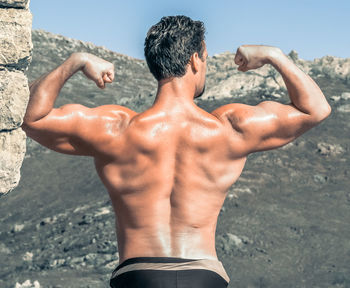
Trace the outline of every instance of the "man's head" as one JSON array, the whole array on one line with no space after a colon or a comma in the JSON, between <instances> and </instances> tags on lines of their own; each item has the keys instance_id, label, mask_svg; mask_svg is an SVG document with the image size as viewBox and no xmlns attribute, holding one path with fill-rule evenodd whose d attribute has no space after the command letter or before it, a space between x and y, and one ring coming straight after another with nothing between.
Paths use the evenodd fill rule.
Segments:
<instances>
[{"instance_id":1,"label":"man's head","mask_svg":"<svg viewBox=\"0 0 350 288\"><path fill-rule=\"evenodd\" d=\"M203 62L205 62L207 54L204 39L205 30L203 22L199 21L194 21L188 17L184 16L167 16L169 17L164 17L156 24L151 27L148 32L145 41L144 49L146 61L151 72L158 81L168 78L175 77L181 77L185 75L193 55ZM204 80L205 78L205 70L204 72ZM199 91L201 94L203 91Z\"/></svg>"}]
</instances>

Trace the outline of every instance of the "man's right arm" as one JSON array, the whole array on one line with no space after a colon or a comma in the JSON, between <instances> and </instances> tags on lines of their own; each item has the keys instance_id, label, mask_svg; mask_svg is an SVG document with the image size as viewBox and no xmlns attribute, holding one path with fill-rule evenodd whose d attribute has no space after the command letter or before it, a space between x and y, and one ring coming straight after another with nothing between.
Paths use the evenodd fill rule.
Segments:
<instances>
[{"instance_id":1,"label":"man's right arm","mask_svg":"<svg viewBox=\"0 0 350 288\"><path fill-rule=\"evenodd\" d=\"M244 147L242 153L247 154L254 152L273 149L284 145L290 142L308 130L321 122L331 114L331 108L322 92L315 82L306 74L299 69L279 48L259 45L244 45L237 50L235 61L239 66L238 70L244 72L249 70L258 68L266 64L271 64L282 76L287 88L291 103L286 105L272 101L264 101L255 106L234 103L223 106L211 112L234 127L235 133L235 137L241 137Z\"/></svg>"}]
</instances>

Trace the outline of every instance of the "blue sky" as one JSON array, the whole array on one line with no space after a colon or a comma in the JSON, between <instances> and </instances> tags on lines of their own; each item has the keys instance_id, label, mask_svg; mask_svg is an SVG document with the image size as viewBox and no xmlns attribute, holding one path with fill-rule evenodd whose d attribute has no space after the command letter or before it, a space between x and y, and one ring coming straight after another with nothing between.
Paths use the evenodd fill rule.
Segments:
<instances>
[{"instance_id":1,"label":"blue sky","mask_svg":"<svg viewBox=\"0 0 350 288\"><path fill-rule=\"evenodd\" d=\"M207 30L206 37L208 51L210 56L227 51L235 52L239 45L248 44L261 44L277 46L287 53L294 49L298 52L300 58L310 60L327 55L331 55L339 57L350 57L350 0L247 0L243 1L229 0L206 1L190 0L163 1L157 0L107 0L103 1L93 0L31 0L30 7L33 17L33 29L40 29L103 46L116 52L143 59L143 42L149 27L159 21L162 16L173 15L186 15L195 20L200 20L204 22Z\"/></svg>"}]
</instances>

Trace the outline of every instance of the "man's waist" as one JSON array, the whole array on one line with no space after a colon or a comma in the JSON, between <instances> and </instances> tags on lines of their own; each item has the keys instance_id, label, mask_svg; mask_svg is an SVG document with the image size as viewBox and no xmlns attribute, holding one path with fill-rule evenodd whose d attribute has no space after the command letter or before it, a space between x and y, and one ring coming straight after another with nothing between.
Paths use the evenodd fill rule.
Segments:
<instances>
[{"instance_id":1,"label":"man's waist","mask_svg":"<svg viewBox=\"0 0 350 288\"><path fill-rule=\"evenodd\" d=\"M184 233L177 235L174 233L168 233L168 231L158 231L156 232L148 230L131 231L125 230L118 230L118 250L122 261L123 260L128 258L145 256L148 257L174 257L190 259L217 259L215 244L215 234L213 235L213 229L209 230L208 229L202 230L198 229L192 233Z\"/></svg>"},{"instance_id":2,"label":"man's waist","mask_svg":"<svg viewBox=\"0 0 350 288\"><path fill-rule=\"evenodd\" d=\"M173 257L132 257L134 258L129 258L119 264L112 274L112 279L124 273L137 270L151 270L172 271L176 271L198 269L203 269L212 271L218 274L228 282L231 281L230 280L222 264L222 262L217 259L192 259Z\"/></svg>"}]
</instances>

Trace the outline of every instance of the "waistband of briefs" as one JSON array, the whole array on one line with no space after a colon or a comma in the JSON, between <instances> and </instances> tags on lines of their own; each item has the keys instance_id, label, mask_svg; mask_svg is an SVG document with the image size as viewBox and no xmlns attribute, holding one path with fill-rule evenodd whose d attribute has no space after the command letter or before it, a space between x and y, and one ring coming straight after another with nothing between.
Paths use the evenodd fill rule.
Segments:
<instances>
[{"instance_id":1,"label":"waistband of briefs","mask_svg":"<svg viewBox=\"0 0 350 288\"><path fill-rule=\"evenodd\" d=\"M200 269L210 270L218 274L228 282L230 282L230 279L227 274L223 266L221 261L216 260L212 259L204 259L192 260L186 261L188 259L182 259L186 262L166 263L155 263L149 262L133 263L129 264L123 263L129 260L125 261L114 270L112 274L112 279L123 273L136 270L161 270L168 271ZM163 257L157 257L160 259ZM123 264L128 264L124 266Z\"/></svg>"}]
</instances>

